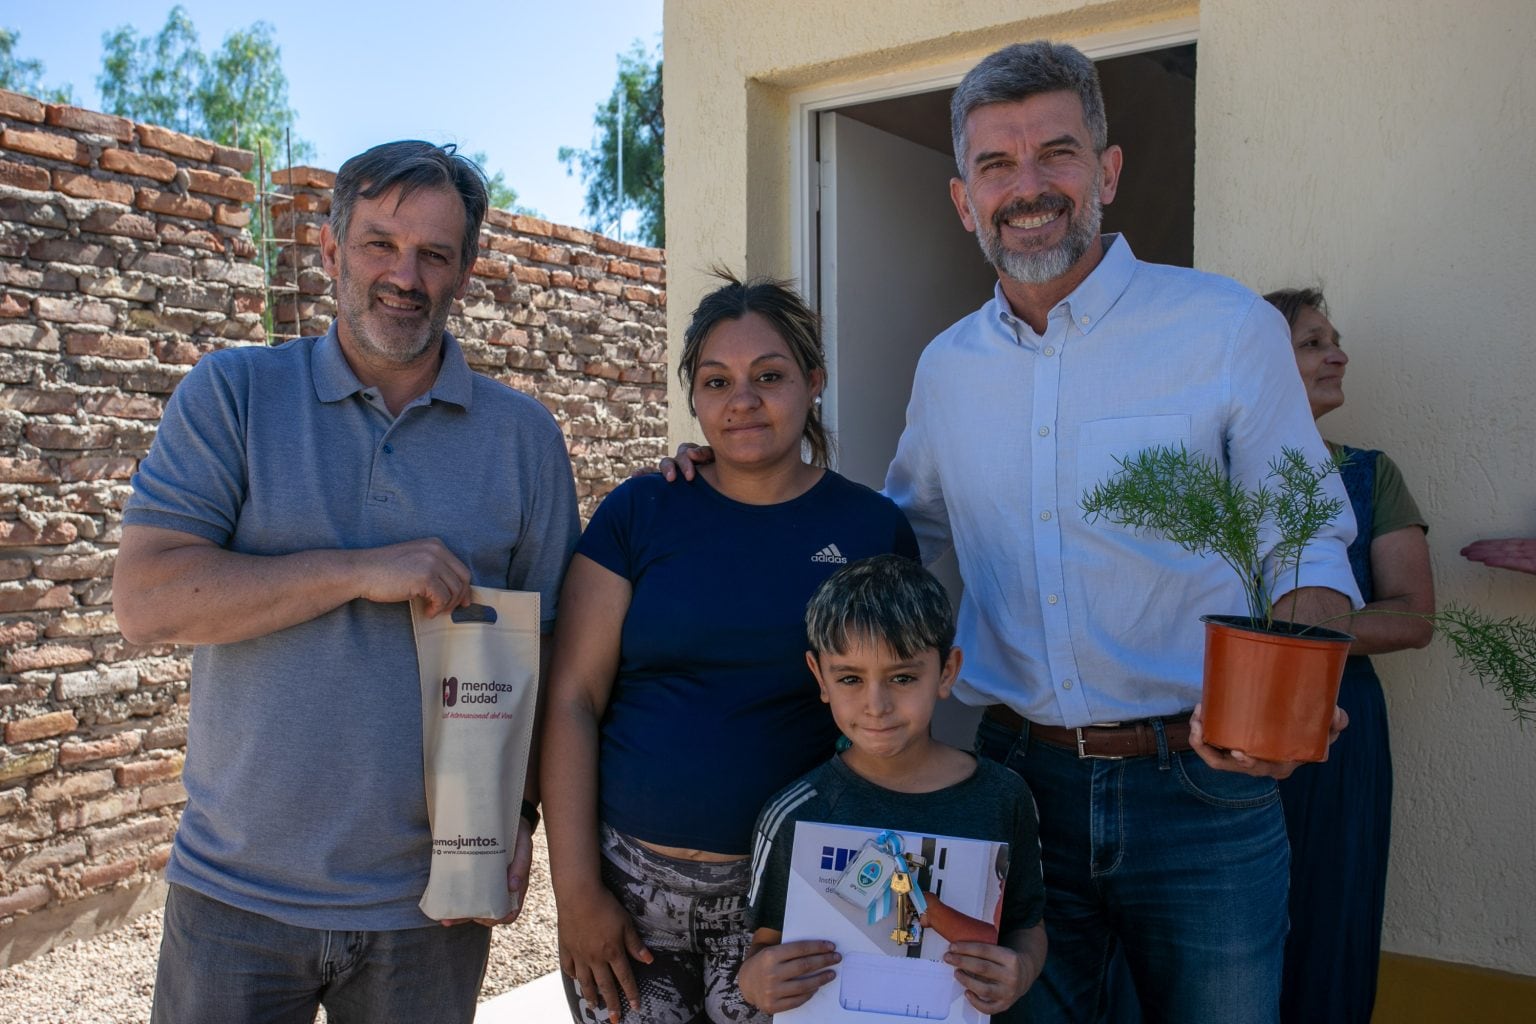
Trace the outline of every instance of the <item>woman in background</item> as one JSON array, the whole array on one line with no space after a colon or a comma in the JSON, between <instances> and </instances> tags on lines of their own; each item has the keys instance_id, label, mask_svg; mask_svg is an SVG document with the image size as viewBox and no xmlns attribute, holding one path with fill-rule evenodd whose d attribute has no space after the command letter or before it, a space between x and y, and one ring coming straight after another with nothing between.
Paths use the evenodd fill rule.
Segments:
<instances>
[{"instance_id":1,"label":"woman in background","mask_svg":"<svg viewBox=\"0 0 1536 1024\"><path fill-rule=\"evenodd\" d=\"M1384 696L1369 655L1425 646L1431 638L1431 625L1420 617L1358 614L1337 627L1355 635L1337 702L1349 714L1349 726L1324 763L1302 766L1279 784L1292 851L1290 916L1281 999L1281 1019L1288 1024L1369 1023L1375 999L1390 831L1392 773ZM1381 451L1356 449L1328 442L1331 450L1349 455L1341 473L1357 521L1357 536L1348 551L1366 608L1418 613L1434 612L1435 603L1425 523L1395 464ZM1298 366L1315 420L1342 405L1347 356L1329 319L1323 293L1314 289L1284 289L1265 296L1288 320Z\"/></svg>"}]
</instances>

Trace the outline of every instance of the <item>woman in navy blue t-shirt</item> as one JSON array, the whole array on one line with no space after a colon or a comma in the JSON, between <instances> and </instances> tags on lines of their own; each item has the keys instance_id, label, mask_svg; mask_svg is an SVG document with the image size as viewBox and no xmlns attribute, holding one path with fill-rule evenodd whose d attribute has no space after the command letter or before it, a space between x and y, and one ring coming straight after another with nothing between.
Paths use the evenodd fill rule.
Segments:
<instances>
[{"instance_id":1,"label":"woman in navy blue t-shirt","mask_svg":"<svg viewBox=\"0 0 1536 1024\"><path fill-rule=\"evenodd\" d=\"M625 1022L767 1021L739 995L735 977L750 938L744 919L753 821L765 798L831 755L837 732L805 664L804 607L815 587L842 564L879 553L918 554L912 530L890 500L827 469L830 444L817 410L827 376L816 315L784 284L728 278L693 311L679 375L714 456L692 483L668 483L656 475L632 479L615 490L597 510L578 547L562 590L543 739L542 779L563 969L574 1021L599 1021L600 1006L622 1011Z\"/></svg>"}]
</instances>

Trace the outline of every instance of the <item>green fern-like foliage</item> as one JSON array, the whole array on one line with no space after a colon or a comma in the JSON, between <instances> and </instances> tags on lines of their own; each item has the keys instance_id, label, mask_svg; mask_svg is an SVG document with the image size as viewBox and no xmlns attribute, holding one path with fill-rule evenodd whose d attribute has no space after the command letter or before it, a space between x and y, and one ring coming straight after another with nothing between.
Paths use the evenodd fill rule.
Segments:
<instances>
[{"instance_id":1,"label":"green fern-like foliage","mask_svg":"<svg viewBox=\"0 0 1536 1024\"><path fill-rule=\"evenodd\" d=\"M1300 450L1287 448L1271 464L1267 479L1251 489L1230 478L1213 458L1180 447L1156 446L1117 460L1121 470L1086 493L1081 504L1090 522L1099 518L1161 536L1200 556L1216 555L1242 579L1251 619L1272 624L1274 594L1264 575L1266 526L1275 537L1271 552L1280 576L1289 571L1296 575L1306 546L1343 511L1344 500L1327 496L1322 482L1342 464L1334 458L1312 466Z\"/></svg>"},{"instance_id":2,"label":"green fern-like foliage","mask_svg":"<svg viewBox=\"0 0 1536 1024\"><path fill-rule=\"evenodd\" d=\"M1461 662L1485 685L1495 688L1505 700L1510 710L1521 725L1536 719L1536 625L1517 617L1499 620L1473 609L1452 605L1431 616L1437 629L1451 644Z\"/></svg>"},{"instance_id":3,"label":"green fern-like foliage","mask_svg":"<svg viewBox=\"0 0 1536 1024\"><path fill-rule=\"evenodd\" d=\"M1277 567L1277 580L1290 571L1294 588L1299 582L1299 565L1306 546L1343 511L1345 500L1327 495L1322 483L1344 463L1342 455L1314 465L1299 450L1286 448L1271 465L1267 479L1249 489L1230 479L1212 457L1159 445L1118 460L1120 471L1084 494L1081 505L1090 522L1100 518L1164 537L1197 556L1220 556L1242 579L1251 619L1272 626L1274 596L1263 572L1265 537L1274 538L1269 554ZM1498 691L1519 723L1536 720L1536 624L1516 617L1496 619L1473 609L1454 605L1426 617L1452 646L1459 660L1483 684ZM1416 614L1382 609L1339 615L1340 619L1362 614Z\"/></svg>"}]
</instances>

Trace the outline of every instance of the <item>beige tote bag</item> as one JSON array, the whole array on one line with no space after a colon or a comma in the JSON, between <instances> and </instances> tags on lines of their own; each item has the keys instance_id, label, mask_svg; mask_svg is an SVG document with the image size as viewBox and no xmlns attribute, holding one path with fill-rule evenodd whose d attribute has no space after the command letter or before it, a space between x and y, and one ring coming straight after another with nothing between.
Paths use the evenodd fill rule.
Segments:
<instances>
[{"instance_id":1,"label":"beige tote bag","mask_svg":"<svg viewBox=\"0 0 1536 1024\"><path fill-rule=\"evenodd\" d=\"M425 784L434 849L428 885L419 905L432 920L505 917L514 907L507 889L507 870L515 849L534 721L539 671L539 594L472 586L470 605L428 619L419 600L410 603L420 671Z\"/></svg>"}]
</instances>

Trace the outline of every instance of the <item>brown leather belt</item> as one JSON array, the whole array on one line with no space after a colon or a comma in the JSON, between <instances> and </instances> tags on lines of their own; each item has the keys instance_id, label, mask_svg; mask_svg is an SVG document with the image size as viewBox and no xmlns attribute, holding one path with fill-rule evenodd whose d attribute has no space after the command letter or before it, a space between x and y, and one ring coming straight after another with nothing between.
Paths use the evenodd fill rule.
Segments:
<instances>
[{"instance_id":1,"label":"brown leather belt","mask_svg":"<svg viewBox=\"0 0 1536 1024\"><path fill-rule=\"evenodd\" d=\"M1012 731L1022 733L1026 731L1030 739L1075 752L1081 758L1100 758L1115 759L1154 755L1158 753L1156 734L1153 723L1159 719L1145 719L1114 725L1067 728L1043 725L1027 721L1006 705L994 704L985 709L984 718ZM1171 753L1191 750L1189 742L1189 714L1161 718L1167 748Z\"/></svg>"}]
</instances>

